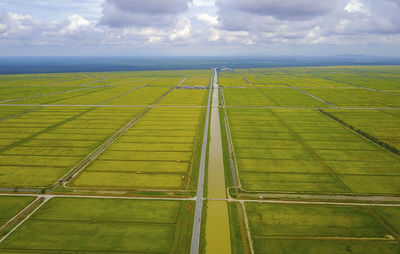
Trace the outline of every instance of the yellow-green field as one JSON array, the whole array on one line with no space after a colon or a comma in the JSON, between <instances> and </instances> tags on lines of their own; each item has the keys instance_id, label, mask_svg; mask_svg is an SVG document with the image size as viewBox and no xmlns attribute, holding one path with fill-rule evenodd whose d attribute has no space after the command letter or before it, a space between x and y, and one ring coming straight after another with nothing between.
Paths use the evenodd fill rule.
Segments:
<instances>
[{"instance_id":1,"label":"yellow-green field","mask_svg":"<svg viewBox=\"0 0 400 254\"><path fill-rule=\"evenodd\" d=\"M218 84L213 83L214 75L212 70L194 70L0 75L0 253L190 253L195 238L200 235L200 254L207 251L207 216L224 226L224 212L231 229L216 232L216 236L225 232L230 240L232 253L258 254L263 253L400 253L400 66L355 66L351 67L330 67L239 69L217 72ZM208 196L207 184L216 183L207 169L216 159L208 144L221 144L223 156L218 157L224 175L225 185L221 191L223 198ZM222 204L221 214L212 214L209 209L213 201ZM217 134L221 134L222 142L215 142ZM195 221L200 208L204 215ZM219 121L221 129L215 130L215 121Z\"/></svg>"}]
</instances>

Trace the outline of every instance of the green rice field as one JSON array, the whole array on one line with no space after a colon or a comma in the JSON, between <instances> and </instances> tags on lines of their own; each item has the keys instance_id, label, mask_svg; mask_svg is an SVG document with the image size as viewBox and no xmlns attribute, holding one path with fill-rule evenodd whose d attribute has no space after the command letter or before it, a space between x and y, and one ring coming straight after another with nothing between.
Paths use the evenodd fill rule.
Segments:
<instances>
[{"instance_id":1,"label":"green rice field","mask_svg":"<svg viewBox=\"0 0 400 254\"><path fill-rule=\"evenodd\" d=\"M35 198L31 197L26 197L6 196L0 196L0 228L1 228L11 219L15 216L29 204L34 201ZM2 233L0 230L0 234Z\"/></svg>"},{"instance_id":2,"label":"green rice field","mask_svg":"<svg viewBox=\"0 0 400 254\"><path fill-rule=\"evenodd\" d=\"M398 215L400 208L360 207L325 205L266 204L246 203L246 207L250 228L250 232L256 253L287 253L296 250L296 253L318 253L322 250L326 253L398 253L400 249L400 245L391 234L391 228L399 226L398 221L392 219L391 214Z\"/></svg>"},{"instance_id":3,"label":"green rice field","mask_svg":"<svg viewBox=\"0 0 400 254\"><path fill-rule=\"evenodd\" d=\"M145 252L186 253L190 246L191 222L193 202L179 201L144 201L121 199L95 199L73 198L54 198L47 203L30 218L24 224L19 230L0 245L0 253L49 253L72 252L107 253L113 252L130 253Z\"/></svg>"},{"instance_id":4,"label":"green rice field","mask_svg":"<svg viewBox=\"0 0 400 254\"><path fill-rule=\"evenodd\" d=\"M213 70L191 70L0 75L0 253L191 253L192 241L199 233L200 253L207 253L207 220L222 223L225 213L230 228L214 234L227 234L232 246L223 249L235 254L284 253L381 253L400 254L400 66L354 66L350 67L320 67L237 69L217 72L218 85L213 83ZM221 164L222 194L225 198L215 198L208 192L218 183L209 172ZM211 154L210 144L221 144L223 156ZM212 214L209 209L216 201L221 205L223 212ZM201 220L196 221L199 204L203 204ZM202 173L205 169L205 182L202 187ZM192 232L196 225L200 225L199 232ZM203 196L197 194L202 189Z\"/></svg>"}]
</instances>

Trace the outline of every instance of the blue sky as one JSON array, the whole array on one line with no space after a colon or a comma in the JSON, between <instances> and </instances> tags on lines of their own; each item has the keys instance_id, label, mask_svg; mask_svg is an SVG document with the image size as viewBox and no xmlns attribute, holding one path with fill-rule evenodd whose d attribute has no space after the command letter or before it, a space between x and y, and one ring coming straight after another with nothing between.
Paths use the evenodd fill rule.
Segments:
<instances>
[{"instance_id":1,"label":"blue sky","mask_svg":"<svg viewBox=\"0 0 400 254\"><path fill-rule=\"evenodd\" d=\"M1 0L0 5L0 56L20 55L25 56L98 56L192 55L198 56L219 55L250 55L264 56L291 55L324 56L347 54L359 54L381 56L400 56L400 0L285 0L112 0Z\"/></svg>"}]
</instances>

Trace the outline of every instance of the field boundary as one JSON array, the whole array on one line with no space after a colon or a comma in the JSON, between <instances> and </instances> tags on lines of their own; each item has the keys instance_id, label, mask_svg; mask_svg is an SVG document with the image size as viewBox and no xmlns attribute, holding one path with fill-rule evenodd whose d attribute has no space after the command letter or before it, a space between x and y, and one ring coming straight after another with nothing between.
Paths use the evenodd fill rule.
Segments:
<instances>
[{"instance_id":1,"label":"field boundary","mask_svg":"<svg viewBox=\"0 0 400 254\"><path fill-rule=\"evenodd\" d=\"M392 146L365 132L361 130L356 128L337 117L327 112L322 110L317 110L321 113L325 115L331 119L347 128L361 136L377 145L394 154L398 156L400 156L400 152L397 148L393 147Z\"/></svg>"},{"instance_id":2,"label":"field boundary","mask_svg":"<svg viewBox=\"0 0 400 254\"><path fill-rule=\"evenodd\" d=\"M9 102L11 102L26 99L36 98L50 95L61 94L65 93L72 92L80 91L93 89L107 87L112 87L108 85L103 85L101 86L89 87L76 89L59 92L51 93L47 94L43 94L32 96L16 98L12 99L4 100L0 100L0 103Z\"/></svg>"},{"instance_id":3,"label":"field boundary","mask_svg":"<svg viewBox=\"0 0 400 254\"><path fill-rule=\"evenodd\" d=\"M229 120L225 106L225 101L224 88L221 88L221 99L223 106L223 114L225 129L226 134L227 138L230 165L233 183L236 188L241 188L241 184L239 175L238 166L235 154L233 143L230 126Z\"/></svg>"},{"instance_id":4,"label":"field boundary","mask_svg":"<svg viewBox=\"0 0 400 254\"><path fill-rule=\"evenodd\" d=\"M191 244L190 253L193 254L198 254L200 247L200 237L201 231L203 206L204 194L205 170L206 166L208 146L209 125L210 119L211 107L213 88L213 82L215 81L216 69L214 69L212 75L210 79L207 110L206 113L206 119L204 125L204 131L202 143L200 162L199 172L198 177L198 183L197 190L195 198L196 201L194 218L193 223Z\"/></svg>"},{"instance_id":5,"label":"field boundary","mask_svg":"<svg viewBox=\"0 0 400 254\"><path fill-rule=\"evenodd\" d=\"M112 144L123 134L127 131L138 121L152 108L148 106L145 110L135 117L114 134L106 141L99 147L97 148L85 158L81 162L62 177L61 177L63 184L62 184L64 188L76 188L69 184L73 184L77 177L85 168L108 148ZM170 89L160 97L154 101L151 105L159 103L159 102L176 88L179 84L185 80L184 78L180 83ZM52 186L53 187L57 186L59 182L55 182Z\"/></svg>"},{"instance_id":6,"label":"field boundary","mask_svg":"<svg viewBox=\"0 0 400 254\"><path fill-rule=\"evenodd\" d=\"M292 86L288 84L285 84L290 88L300 92L317 100L324 103L336 108L338 107L338 106L325 100L318 97L307 92L306 92L303 90L297 87Z\"/></svg>"},{"instance_id":7,"label":"field boundary","mask_svg":"<svg viewBox=\"0 0 400 254\"><path fill-rule=\"evenodd\" d=\"M51 199L51 197L39 196L38 196L37 200L34 201L41 200L42 202L32 211L21 221L15 226L4 236L0 239L0 244L5 240L17 229L26 221L38 210L46 203ZM28 209L31 204L30 204L23 210Z\"/></svg>"}]
</instances>

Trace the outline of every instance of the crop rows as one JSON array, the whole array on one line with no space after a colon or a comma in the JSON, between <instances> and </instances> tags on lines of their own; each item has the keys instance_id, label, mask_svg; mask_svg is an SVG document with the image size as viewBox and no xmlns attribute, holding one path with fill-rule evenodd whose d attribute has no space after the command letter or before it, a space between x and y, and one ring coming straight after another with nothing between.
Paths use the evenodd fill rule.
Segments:
<instances>
[{"instance_id":1,"label":"crop rows","mask_svg":"<svg viewBox=\"0 0 400 254\"><path fill-rule=\"evenodd\" d=\"M320 101L316 100L310 96L291 88L263 88L251 89L239 88L237 89L233 88L224 89L224 97L226 106L252 107L296 107L300 106L307 107L325 107L329 106L329 105Z\"/></svg>"},{"instance_id":2,"label":"crop rows","mask_svg":"<svg viewBox=\"0 0 400 254\"><path fill-rule=\"evenodd\" d=\"M345 110L331 110L330 113L335 116L357 129L367 133L373 137L375 137L381 141L399 150L400 150L400 137L398 134L400 131L400 111L379 111L375 110L363 111L357 111L357 112Z\"/></svg>"},{"instance_id":3,"label":"crop rows","mask_svg":"<svg viewBox=\"0 0 400 254\"><path fill-rule=\"evenodd\" d=\"M2 145L0 149L0 166L2 174L0 176L0 186L14 187L23 186L46 186L53 183L87 155L96 147L102 143L143 110L139 108L102 108L84 107L80 108L58 107L49 107L0 122L1 135L0 140Z\"/></svg>"},{"instance_id":4,"label":"crop rows","mask_svg":"<svg viewBox=\"0 0 400 254\"><path fill-rule=\"evenodd\" d=\"M371 108L375 107L382 108L400 108L400 100L398 96L391 94L384 93L361 89L317 89L305 89L305 91L318 97L334 104L338 106L345 107L360 107Z\"/></svg>"},{"instance_id":5,"label":"crop rows","mask_svg":"<svg viewBox=\"0 0 400 254\"><path fill-rule=\"evenodd\" d=\"M322 249L327 253L396 253L400 252L400 247L395 238L398 234L392 230L400 231L400 209L396 207L361 207L330 205L279 204L270 204L246 203L246 210L248 215L251 235L254 245L255 253L265 253L266 249L270 253L290 253L294 250L298 253L317 253Z\"/></svg>"},{"instance_id":6,"label":"crop rows","mask_svg":"<svg viewBox=\"0 0 400 254\"><path fill-rule=\"evenodd\" d=\"M198 108L153 108L147 113L129 130L116 142L109 147L103 154L78 177L72 186L91 188L132 189L187 189L191 183L197 151L199 145L200 129L201 123L204 117L204 109Z\"/></svg>"},{"instance_id":7,"label":"crop rows","mask_svg":"<svg viewBox=\"0 0 400 254\"><path fill-rule=\"evenodd\" d=\"M320 113L312 110L254 109L227 109L236 159L238 165L240 178L243 188L250 191L297 192L334 193L366 193L375 194L379 193L392 194L397 194L400 177L399 171L400 165L400 158L388 151L354 133Z\"/></svg>"},{"instance_id":8,"label":"crop rows","mask_svg":"<svg viewBox=\"0 0 400 254\"><path fill-rule=\"evenodd\" d=\"M0 253L49 253L72 252L107 253L140 253L144 252L161 253L187 253L190 243L192 211L193 203L189 201L157 201L110 199L66 198L53 198L42 207L18 229L18 231L9 236L0 246ZM5 204L8 206L2 206L1 216L16 212L14 208L8 207L10 203L0 198L1 205ZM17 198L19 202L27 200L24 199Z\"/></svg>"}]
</instances>

